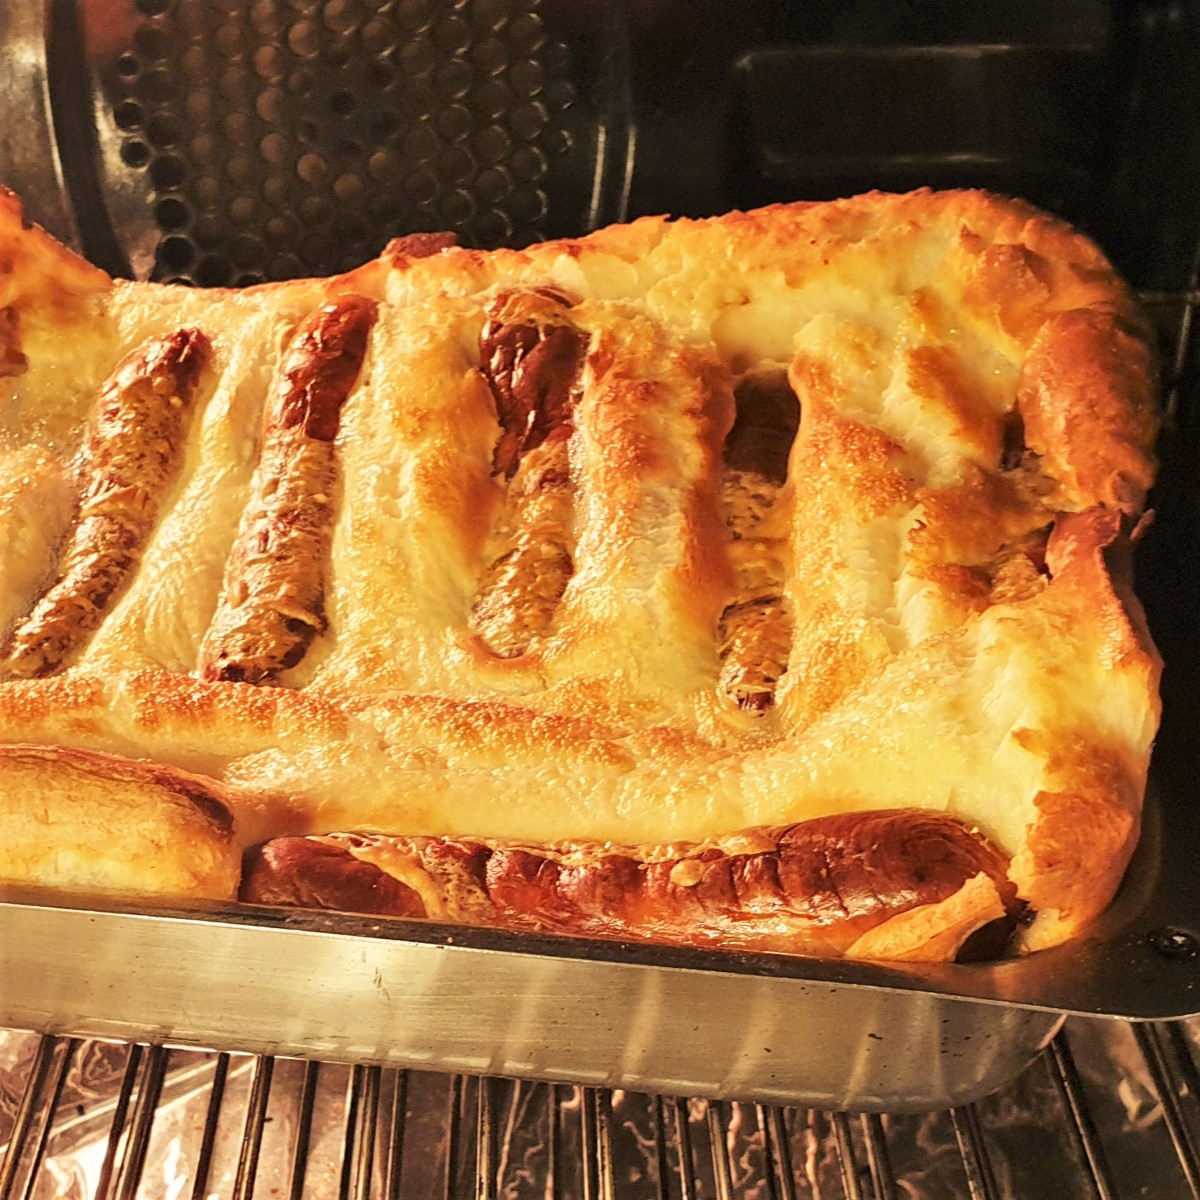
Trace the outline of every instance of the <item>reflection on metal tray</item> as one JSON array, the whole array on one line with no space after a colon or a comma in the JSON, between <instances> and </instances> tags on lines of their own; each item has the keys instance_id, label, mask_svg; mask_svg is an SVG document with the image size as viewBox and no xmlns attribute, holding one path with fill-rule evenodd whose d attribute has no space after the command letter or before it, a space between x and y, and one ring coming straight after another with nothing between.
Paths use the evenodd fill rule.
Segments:
<instances>
[{"instance_id":1,"label":"reflection on metal tray","mask_svg":"<svg viewBox=\"0 0 1200 1200\"><path fill-rule=\"evenodd\" d=\"M1146 936L1162 915L1161 876L1139 870L1105 923L1126 929L1100 929L1084 943L1001 964L905 968L452 929L427 923L237 906L195 906L167 911L27 895L0 906L1 1021L23 1028L251 1051L649 1089L668 1093L799 1101L830 1107L897 1111L960 1104L986 1094L1023 1069L1060 1025L1059 1010L1155 1017L1199 1010L1200 963L1174 942ZM1147 864L1157 857L1156 821L1150 822L1142 856Z\"/></svg>"},{"instance_id":2,"label":"reflection on metal tray","mask_svg":"<svg viewBox=\"0 0 1200 1200\"><path fill-rule=\"evenodd\" d=\"M420 923L232 906L158 911L43 903L0 905L0 973L6 979L0 1021L19 1028L284 1054L696 1094L804 1101L826 1106L897 1110L957 1104L992 1091L1031 1061L1062 1021L1056 1012L964 1002L921 988L921 979L843 964L457 930Z\"/></svg>"}]
</instances>

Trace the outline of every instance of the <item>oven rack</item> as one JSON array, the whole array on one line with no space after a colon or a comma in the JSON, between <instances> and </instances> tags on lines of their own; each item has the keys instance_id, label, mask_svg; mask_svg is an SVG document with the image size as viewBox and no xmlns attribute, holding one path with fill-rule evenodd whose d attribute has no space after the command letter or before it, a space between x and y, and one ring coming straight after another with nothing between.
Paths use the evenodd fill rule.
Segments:
<instances>
[{"instance_id":1,"label":"oven rack","mask_svg":"<svg viewBox=\"0 0 1200 1200\"><path fill-rule=\"evenodd\" d=\"M577 1200L1039 1200L1045 1197L1172 1200L1200 1196L1200 1091L1194 1022L1135 1024L1072 1018L1025 1074L993 1096L945 1113L895 1115L827 1113L767 1105L643 1095L575 1086L163 1048L143 1044L103 1045L74 1038L31 1035L0 1170L0 1200L131 1200L135 1197L286 1197L290 1200L498 1200L502 1197ZM80 1103L79 1068L100 1050L110 1070Z\"/></svg>"}]
</instances>

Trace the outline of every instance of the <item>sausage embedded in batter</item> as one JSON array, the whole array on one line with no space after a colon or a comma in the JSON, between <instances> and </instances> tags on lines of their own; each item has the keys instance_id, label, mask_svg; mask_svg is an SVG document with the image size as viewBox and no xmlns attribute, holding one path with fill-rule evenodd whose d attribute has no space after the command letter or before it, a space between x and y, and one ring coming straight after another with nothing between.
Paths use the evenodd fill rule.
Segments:
<instances>
[{"instance_id":1,"label":"sausage embedded in batter","mask_svg":"<svg viewBox=\"0 0 1200 1200\"><path fill-rule=\"evenodd\" d=\"M483 839L348 834L278 839L254 850L248 858L241 895L248 902L341 909L519 930L604 936L747 949L838 955L892 916L948 899L975 876L986 875L1012 917L1019 908L1003 855L967 823L947 813L901 809L832 815L782 827L751 829L717 842L631 848L579 841L540 848Z\"/></svg>"},{"instance_id":2,"label":"sausage embedded in batter","mask_svg":"<svg viewBox=\"0 0 1200 1200\"><path fill-rule=\"evenodd\" d=\"M493 458L493 472L510 480L506 506L498 532L502 549L486 574L471 611L470 627L497 657L517 657L549 630L557 605L574 570L571 529L574 505L568 446L586 342L585 334L569 320L569 299L550 288L502 293L491 305L480 343L483 373L492 393L502 431Z\"/></svg>"},{"instance_id":3,"label":"sausage embedded in batter","mask_svg":"<svg viewBox=\"0 0 1200 1200\"><path fill-rule=\"evenodd\" d=\"M482 370L494 398L502 433L494 453L493 470L511 479L525 453L552 437L567 437L572 429L572 410L577 399L579 373L586 348L586 337L570 319L571 300L558 290L546 287L501 292L492 303L480 339Z\"/></svg>"},{"instance_id":4,"label":"sausage embedded in batter","mask_svg":"<svg viewBox=\"0 0 1200 1200\"><path fill-rule=\"evenodd\" d=\"M320 308L301 325L285 352L266 407L261 458L254 480L253 495L229 557L222 597L200 652L204 679L268 684L302 659L314 637L325 629L324 586L333 525L333 498L338 472L334 442L339 426L341 409L358 377L378 308L372 300L350 294Z\"/></svg>"},{"instance_id":5,"label":"sausage embedded in batter","mask_svg":"<svg viewBox=\"0 0 1200 1200\"><path fill-rule=\"evenodd\" d=\"M762 716L773 706L776 687L786 669L794 626L780 586L785 572L786 538L771 520L786 479L788 454L798 426L799 406L785 379L769 377L745 380L736 391L738 417L727 441L720 493L726 524L731 536L730 555L736 594L723 611L717 631L721 669L719 686L725 697L747 715Z\"/></svg>"},{"instance_id":6,"label":"sausage embedded in batter","mask_svg":"<svg viewBox=\"0 0 1200 1200\"><path fill-rule=\"evenodd\" d=\"M180 467L189 406L209 351L208 339L198 329L183 329L143 345L124 360L103 387L83 442L81 461L82 492L76 522L59 562L55 581L9 637L0 660L0 674L16 677L41 677L57 671L96 630L138 564L167 489Z\"/></svg>"},{"instance_id":7,"label":"sausage embedded in batter","mask_svg":"<svg viewBox=\"0 0 1200 1200\"><path fill-rule=\"evenodd\" d=\"M510 487L502 537L506 549L490 566L470 612L470 626L496 656L506 658L522 654L535 639L547 635L559 602L575 567L568 538L574 509L566 439L549 440L527 454Z\"/></svg>"}]
</instances>

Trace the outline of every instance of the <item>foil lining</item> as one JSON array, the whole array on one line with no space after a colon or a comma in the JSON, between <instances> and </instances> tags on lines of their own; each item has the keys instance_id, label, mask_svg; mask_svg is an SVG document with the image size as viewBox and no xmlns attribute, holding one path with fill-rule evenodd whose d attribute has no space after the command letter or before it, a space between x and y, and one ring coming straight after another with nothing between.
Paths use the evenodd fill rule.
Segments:
<instances>
[{"instance_id":1,"label":"foil lining","mask_svg":"<svg viewBox=\"0 0 1200 1200\"><path fill-rule=\"evenodd\" d=\"M315 1070L299 1060L273 1060L260 1121L253 1106L258 1059L179 1050L168 1052L161 1093L150 1121L138 1196L160 1198L246 1196L247 1145L256 1146L252 1192L259 1197L455 1197L476 1195L480 1164L491 1185L485 1193L509 1200L560 1200L609 1195L626 1200L658 1200L662 1197L835 1200L891 1194L899 1200L959 1200L970 1191L954 1115L944 1112L871 1118L729 1102L659 1098L619 1090L608 1094L558 1085L323 1065ZM1175 1154L1159 1097L1131 1026L1123 1022L1074 1019L1066 1027L1086 1100L1118 1196L1186 1200L1191 1195ZM1044 1056L1012 1084L975 1105L998 1195L1016 1200L1095 1195L1092 1172L1069 1132L1070 1117L1049 1056ZM131 1047L88 1041L74 1047L40 1168L25 1192L32 1200L87 1200L110 1191L129 1144L136 1094L126 1112L123 1137L109 1142ZM9 1142L38 1042L36 1035L0 1030L0 1148ZM223 1087L213 1137L204 1144L214 1086ZM872 1138L886 1145L888 1184L880 1183ZM1181 1026L1195 1055L1200 1022ZM297 1137L307 1135L307 1153L296 1155ZM303 1107L307 1077L312 1110Z\"/></svg>"}]
</instances>

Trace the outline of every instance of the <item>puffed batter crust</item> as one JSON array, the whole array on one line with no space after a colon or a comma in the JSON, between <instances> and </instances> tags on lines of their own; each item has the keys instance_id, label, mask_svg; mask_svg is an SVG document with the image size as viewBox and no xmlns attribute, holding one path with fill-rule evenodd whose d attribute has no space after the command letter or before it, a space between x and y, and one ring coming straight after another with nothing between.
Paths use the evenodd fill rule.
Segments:
<instances>
[{"instance_id":1,"label":"puffed batter crust","mask_svg":"<svg viewBox=\"0 0 1200 1200\"><path fill-rule=\"evenodd\" d=\"M23 222L16 198L0 195L0 875L70 889L234 897L239 855L253 846L242 897L573 932L879 958L952 958L981 925L1010 920L1023 950L1075 936L1110 903L1135 844L1158 705L1159 661L1129 586L1128 551L1154 471L1154 378L1148 335L1123 284L1090 241L1027 205L976 192L917 191L679 221L652 218L514 252L455 249L444 236L402 239L350 274L228 291L114 281Z\"/></svg>"}]
</instances>

